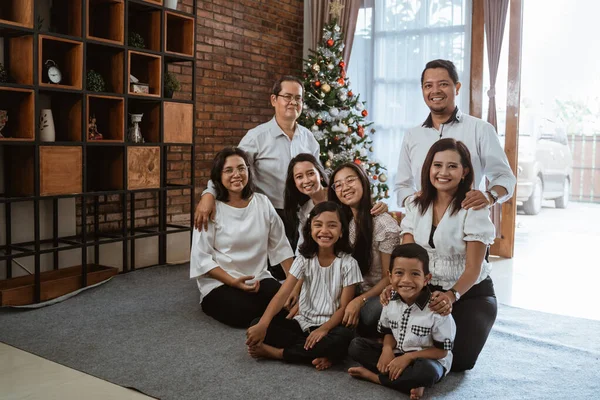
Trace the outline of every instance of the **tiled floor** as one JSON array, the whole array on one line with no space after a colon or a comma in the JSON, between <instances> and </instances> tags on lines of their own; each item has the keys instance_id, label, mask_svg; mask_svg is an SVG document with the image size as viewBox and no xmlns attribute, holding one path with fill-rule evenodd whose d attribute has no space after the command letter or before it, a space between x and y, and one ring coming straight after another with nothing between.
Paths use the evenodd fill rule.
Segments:
<instances>
[{"instance_id":1,"label":"tiled floor","mask_svg":"<svg viewBox=\"0 0 600 400\"><path fill-rule=\"evenodd\" d=\"M537 216L517 215L515 257L509 260L493 259L493 276L497 295L500 303L528 309L600 320L600 300L595 293L595 284L600 281L600 263L594 253L595 247L600 247L600 205L572 203L566 211L547 207ZM0 399L7 400L25 399L29 400L68 399L151 399L146 396L49 361L7 345L0 343Z\"/></svg>"}]
</instances>

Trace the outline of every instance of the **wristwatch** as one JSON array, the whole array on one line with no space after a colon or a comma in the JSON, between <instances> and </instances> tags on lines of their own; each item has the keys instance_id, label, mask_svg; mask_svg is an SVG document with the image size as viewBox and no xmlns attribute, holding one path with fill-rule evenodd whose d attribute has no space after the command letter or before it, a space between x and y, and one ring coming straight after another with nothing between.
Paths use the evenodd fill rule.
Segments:
<instances>
[{"instance_id":1,"label":"wristwatch","mask_svg":"<svg viewBox=\"0 0 600 400\"><path fill-rule=\"evenodd\" d=\"M453 293L454 297L455 297L455 301L457 301L459 300L461 296L459 292L455 289L454 288L450 288L448 291Z\"/></svg>"},{"instance_id":2,"label":"wristwatch","mask_svg":"<svg viewBox=\"0 0 600 400\"><path fill-rule=\"evenodd\" d=\"M489 194L493 201L492 205L493 204L497 203L499 196L499 194L493 189L492 189L485 192Z\"/></svg>"}]
</instances>

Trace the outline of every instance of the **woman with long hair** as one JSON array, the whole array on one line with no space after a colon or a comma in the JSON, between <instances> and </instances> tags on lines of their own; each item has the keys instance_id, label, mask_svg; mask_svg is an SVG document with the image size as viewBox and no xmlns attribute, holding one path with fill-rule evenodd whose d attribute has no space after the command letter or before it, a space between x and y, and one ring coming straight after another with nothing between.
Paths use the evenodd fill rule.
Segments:
<instances>
[{"instance_id":1,"label":"woman with long hair","mask_svg":"<svg viewBox=\"0 0 600 400\"><path fill-rule=\"evenodd\" d=\"M406 203L406 214L401 223L401 234L403 243L416 243L428 250L430 261L432 299L429 306L433 311L443 315L452 314L457 327L453 350L453 358L452 371L462 371L473 368L495 321L497 306L493 284L490 277L491 265L485 258L487 248L494 240L495 230L487 208L478 210L461 208L461 203L472 188L474 176L469 150L462 142L450 138L437 141L428 152L421 173L421 192L409 198Z\"/></svg>"},{"instance_id":2,"label":"woman with long hair","mask_svg":"<svg viewBox=\"0 0 600 400\"><path fill-rule=\"evenodd\" d=\"M370 184L367 176L363 168L353 163L346 163L337 167L331 175L328 199L341 205L349 221L350 241L353 247L353 257L358 261L364 280L357 288L357 296L347 305L343 321L346 326L356 326L359 334L363 336L375 336L382 307L379 301L379 295L389 282L387 275L392 250L399 244L399 227L396 221L387 213L374 216L371 212L372 202Z\"/></svg>"},{"instance_id":3,"label":"woman with long hair","mask_svg":"<svg viewBox=\"0 0 600 400\"><path fill-rule=\"evenodd\" d=\"M211 171L211 178L216 190L216 212L214 220L209 222L207 230L194 230L190 262L190 278L196 279L203 311L208 315L226 324L236 327L247 328L253 319L261 316L280 286L267 269L267 260L273 264L281 264L287 273L292 263L293 252L285 235L284 225L267 197L254 192L247 154L239 148L227 148L216 154Z\"/></svg>"}]
</instances>

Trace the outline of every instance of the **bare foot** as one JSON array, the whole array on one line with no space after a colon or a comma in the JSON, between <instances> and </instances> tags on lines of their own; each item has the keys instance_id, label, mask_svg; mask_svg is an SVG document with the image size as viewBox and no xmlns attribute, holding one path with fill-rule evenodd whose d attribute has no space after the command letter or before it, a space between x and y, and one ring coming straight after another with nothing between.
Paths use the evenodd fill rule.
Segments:
<instances>
[{"instance_id":1,"label":"bare foot","mask_svg":"<svg viewBox=\"0 0 600 400\"><path fill-rule=\"evenodd\" d=\"M255 346L248 346L248 353L251 357L256 358L283 359L283 349L278 349L266 344L262 343Z\"/></svg>"},{"instance_id":2,"label":"bare foot","mask_svg":"<svg viewBox=\"0 0 600 400\"><path fill-rule=\"evenodd\" d=\"M348 369L349 374L353 377L355 378L367 380L377 384L381 384L380 379L379 381L379 376L371 371L363 367L353 367Z\"/></svg>"},{"instance_id":3,"label":"bare foot","mask_svg":"<svg viewBox=\"0 0 600 400\"><path fill-rule=\"evenodd\" d=\"M421 398L423 395L424 391L424 387L418 387L420 388L415 388L411 389L410 394L410 399L413 400L421 399Z\"/></svg>"},{"instance_id":4,"label":"bare foot","mask_svg":"<svg viewBox=\"0 0 600 400\"><path fill-rule=\"evenodd\" d=\"M332 365L332 363L328 358L324 357L320 357L313 360L312 363L315 367L317 370L321 371L330 368Z\"/></svg>"}]
</instances>

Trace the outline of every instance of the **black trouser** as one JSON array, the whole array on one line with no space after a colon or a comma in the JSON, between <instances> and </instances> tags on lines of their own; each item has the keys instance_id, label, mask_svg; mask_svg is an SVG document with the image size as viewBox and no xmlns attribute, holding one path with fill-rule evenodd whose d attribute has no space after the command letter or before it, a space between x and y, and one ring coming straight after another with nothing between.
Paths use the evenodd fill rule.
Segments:
<instances>
[{"instance_id":1,"label":"black trouser","mask_svg":"<svg viewBox=\"0 0 600 400\"><path fill-rule=\"evenodd\" d=\"M297 241L297 235L289 225L290 224L285 217L284 209L275 209L284 224L286 235L291 246L294 252L296 247ZM268 269L275 278L279 280L285 280L286 276L284 271L280 264L272 266L269 262Z\"/></svg>"},{"instance_id":2,"label":"black trouser","mask_svg":"<svg viewBox=\"0 0 600 400\"><path fill-rule=\"evenodd\" d=\"M396 380L391 381L387 374L380 373L377 366L382 350L383 344L373 339L358 337L352 340L348 351L350 356L366 368L377 374L382 385L409 394L411 389L421 387L430 387L442 379L444 375L444 367L436 360L418 358L406 368Z\"/></svg>"},{"instance_id":3,"label":"black trouser","mask_svg":"<svg viewBox=\"0 0 600 400\"><path fill-rule=\"evenodd\" d=\"M461 296L460 300L453 304L453 308L452 315L456 324L456 336L454 342L454 346L452 350L453 356L451 371L458 372L472 369L474 367L478 357L484 346L497 316L497 302L492 279L488 276L485 280L474 286ZM429 285L432 291L438 290L443 291L442 287Z\"/></svg>"},{"instance_id":4,"label":"black trouser","mask_svg":"<svg viewBox=\"0 0 600 400\"><path fill-rule=\"evenodd\" d=\"M268 278L260 281L259 291L256 293L250 293L227 285L223 285L211 291L202 301L202 309L208 315L223 323L234 327L243 328L247 328L254 319L261 317L269 303L282 285L274 279Z\"/></svg>"},{"instance_id":5,"label":"black trouser","mask_svg":"<svg viewBox=\"0 0 600 400\"><path fill-rule=\"evenodd\" d=\"M303 331L298 322L294 319L286 319L280 314L273 319L268 327L264 343L279 349L283 349L283 359L288 362L295 363L310 364L315 358L326 357L332 362L340 361L346 356L350 342L354 336L354 332L346 327L340 325L330 330L329 333L318 342L309 350L304 349L306 339L312 331L318 328L318 326L311 327L308 332ZM254 325L260 321L257 319L251 323Z\"/></svg>"}]
</instances>

